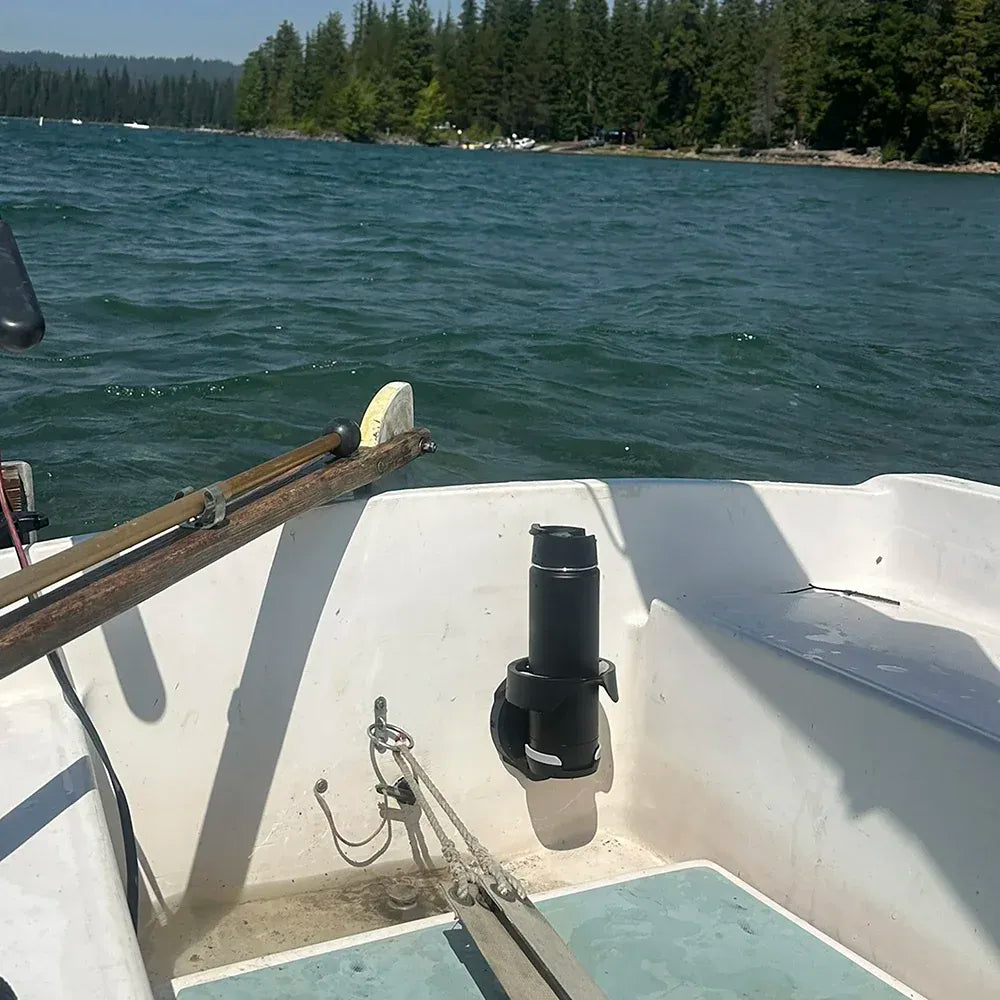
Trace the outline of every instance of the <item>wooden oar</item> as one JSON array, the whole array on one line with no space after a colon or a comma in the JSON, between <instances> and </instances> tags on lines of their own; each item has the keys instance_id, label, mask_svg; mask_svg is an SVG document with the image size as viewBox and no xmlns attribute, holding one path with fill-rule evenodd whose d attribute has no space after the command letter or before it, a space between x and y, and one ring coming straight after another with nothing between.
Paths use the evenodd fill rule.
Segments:
<instances>
[{"instance_id":1,"label":"wooden oar","mask_svg":"<svg viewBox=\"0 0 1000 1000\"><path fill-rule=\"evenodd\" d=\"M207 491L196 491L122 524L0 580L0 608L4 608L75 574L86 570L163 532L202 516L206 509ZM209 488L226 503L326 454L349 455L357 449L361 434L356 424L340 420L336 430Z\"/></svg>"},{"instance_id":2,"label":"wooden oar","mask_svg":"<svg viewBox=\"0 0 1000 1000\"><path fill-rule=\"evenodd\" d=\"M432 447L430 433L422 428L401 433L387 442L314 470L302 471L299 475L234 505L222 527L191 530L179 527L137 549L123 554L0 618L0 680L42 656L102 624L297 515L368 484L404 466ZM322 437L305 448L318 448L318 455L330 450L330 441ZM40 568L52 560L44 560L34 568Z\"/></svg>"}]
</instances>

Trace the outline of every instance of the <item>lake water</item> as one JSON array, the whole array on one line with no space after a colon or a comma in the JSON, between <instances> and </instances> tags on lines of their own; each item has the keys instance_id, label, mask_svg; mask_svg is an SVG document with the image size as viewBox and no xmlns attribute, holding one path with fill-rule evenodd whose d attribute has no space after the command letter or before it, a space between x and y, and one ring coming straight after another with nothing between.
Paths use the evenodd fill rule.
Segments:
<instances>
[{"instance_id":1,"label":"lake water","mask_svg":"<svg viewBox=\"0 0 1000 1000\"><path fill-rule=\"evenodd\" d=\"M378 147L11 122L0 126L0 213L14 227L49 324L44 344L26 356L0 355L0 446L6 458L27 458L35 467L40 504L58 534L97 529L170 499L179 486L207 484L318 435L331 415L357 416L380 385L397 377L414 383L419 421L432 428L440 451L417 464L416 481L429 484L550 477L729 477L854 482L885 472L934 471L995 482L1000 406L1000 180L986 177Z\"/></svg>"}]
</instances>

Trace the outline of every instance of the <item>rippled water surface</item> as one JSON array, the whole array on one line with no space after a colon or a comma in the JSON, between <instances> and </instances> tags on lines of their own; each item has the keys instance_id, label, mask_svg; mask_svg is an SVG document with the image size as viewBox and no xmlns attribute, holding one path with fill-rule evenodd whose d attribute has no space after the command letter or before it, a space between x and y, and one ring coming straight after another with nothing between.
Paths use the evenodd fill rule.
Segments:
<instances>
[{"instance_id":1,"label":"rippled water surface","mask_svg":"<svg viewBox=\"0 0 1000 1000\"><path fill-rule=\"evenodd\" d=\"M514 155L281 141L12 121L0 126L0 213L15 229L49 323L44 344L26 357L0 356L0 445L5 456L29 459L55 533L93 530L170 498L179 485L208 483L313 437L333 414L357 415L382 382L401 377L414 383L420 421L433 428L441 450L418 464L419 483L451 483L515 478L664 476L766 478L854 482L882 472L936 471L995 482L1000 368L1000 181L989 178L526 154Z\"/></svg>"}]
</instances>

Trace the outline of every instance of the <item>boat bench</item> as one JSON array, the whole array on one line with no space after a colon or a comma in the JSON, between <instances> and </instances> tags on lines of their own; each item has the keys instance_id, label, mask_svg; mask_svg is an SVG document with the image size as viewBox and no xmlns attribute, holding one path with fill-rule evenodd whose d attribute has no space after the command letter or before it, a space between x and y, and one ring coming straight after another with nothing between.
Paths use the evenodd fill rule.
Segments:
<instances>
[{"instance_id":1,"label":"boat bench","mask_svg":"<svg viewBox=\"0 0 1000 1000\"><path fill-rule=\"evenodd\" d=\"M904 995L885 977L713 864L694 862L597 886L549 894L537 901L540 909L610 1000L831 1000L901 1000ZM405 998L409 1000L507 1000L504 992L462 928L447 915L189 976L173 982L177 1000L314 1000L321 998Z\"/></svg>"},{"instance_id":2,"label":"boat bench","mask_svg":"<svg viewBox=\"0 0 1000 1000\"><path fill-rule=\"evenodd\" d=\"M77 719L61 701L34 700L0 706L0 939L0 974L18 999L50 998L62 1000L141 1000L152 997L124 898L123 887L84 732Z\"/></svg>"},{"instance_id":3,"label":"boat bench","mask_svg":"<svg viewBox=\"0 0 1000 1000\"><path fill-rule=\"evenodd\" d=\"M719 598L684 610L691 618L705 620L734 634L836 672L932 714L1000 742L1000 636L981 626L973 626L930 609L840 592L810 589L798 593L741 595Z\"/></svg>"}]
</instances>

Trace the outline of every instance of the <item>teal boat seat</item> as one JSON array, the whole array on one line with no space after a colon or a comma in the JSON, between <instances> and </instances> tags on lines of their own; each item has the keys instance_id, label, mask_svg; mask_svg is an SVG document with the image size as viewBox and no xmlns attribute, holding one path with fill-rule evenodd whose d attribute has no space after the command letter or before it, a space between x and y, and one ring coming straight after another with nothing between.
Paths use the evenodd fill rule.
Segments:
<instances>
[{"instance_id":1,"label":"teal boat seat","mask_svg":"<svg viewBox=\"0 0 1000 1000\"><path fill-rule=\"evenodd\" d=\"M933 715L1000 743L1000 669L986 649L998 647L999 637L969 634L969 625L921 608L855 595L811 589L799 593L725 597L689 610L693 617L708 621L736 635L839 674Z\"/></svg>"},{"instance_id":2,"label":"teal boat seat","mask_svg":"<svg viewBox=\"0 0 1000 1000\"><path fill-rule=\"evenodd\" d=\"M799 922L782 913L713 866L693 864L540 900L539 908L611 1000L900 1000L901 992ZM306 955L286 954L263 967L229 974L220 969L221 979L184 986L184 979L176 982L178 1000L295 1000L384 998L394 1000L507 1000L463 929L447 916L408 931L404 925L381 937L335 943Z\"/></svg>"}]
</instances>

